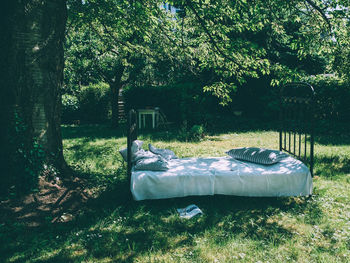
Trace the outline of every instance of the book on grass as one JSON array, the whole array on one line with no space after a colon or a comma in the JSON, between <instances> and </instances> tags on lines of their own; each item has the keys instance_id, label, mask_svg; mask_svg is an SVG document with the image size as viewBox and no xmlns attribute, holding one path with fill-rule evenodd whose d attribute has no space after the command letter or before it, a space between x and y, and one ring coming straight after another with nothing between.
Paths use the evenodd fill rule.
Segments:
<instances>
[{"instance_id":1,"label":"book on grass","mask_svg":"<svg viewBox=\"0 0 350 263\"><path fill-rule=\"evenodd\" d=\"M197 215L199 215L203 214L203 213L199 207L193 204L190 205L184 208L181 208L177 209L177 213L178 212L180 217L183 218L189 219Z\"/></svg>"}]
</instances>

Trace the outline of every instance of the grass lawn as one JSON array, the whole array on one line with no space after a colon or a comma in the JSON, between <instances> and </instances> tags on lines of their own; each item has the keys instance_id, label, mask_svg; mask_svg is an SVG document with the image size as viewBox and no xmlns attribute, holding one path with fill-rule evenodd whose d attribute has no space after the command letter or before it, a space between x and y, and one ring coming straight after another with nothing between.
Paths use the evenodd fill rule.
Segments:
<instances>
[{"instance_id":1,"label":"grass lawn","mask_svg":"<svg viewBox=\"0 0 350 263\"><path fill-rule=\"evenodd\" d=\"M315 167L314 194L311 198L253 198L226 196L192 197L173 199L135 202L131 198L126 178L125 168L118 150L127 144L124 129L113 130L105 126L64 126L63 130L65 158L72 167L89 182L89 188L95 198L84 204L78 217L70 223L48 224L35 229L30 229L14 222L0 225L0 262L328 262L349 262L350 254L350 135L317 136L315 145L316 161ZM235 147L248 146L257 146L278 149L278 134L274 131L247 130L243 132L224 132L209 136L199 143L177 141L175 134L162 132L140 135L139 139L145 141L145 146L151 141L156 147L172 149L179 157L202 156L224 156L224 151ZM203 216L187 220L180 219L175 210L193 203L197 205L205 212Z\"/></svg>"}]
</instances>

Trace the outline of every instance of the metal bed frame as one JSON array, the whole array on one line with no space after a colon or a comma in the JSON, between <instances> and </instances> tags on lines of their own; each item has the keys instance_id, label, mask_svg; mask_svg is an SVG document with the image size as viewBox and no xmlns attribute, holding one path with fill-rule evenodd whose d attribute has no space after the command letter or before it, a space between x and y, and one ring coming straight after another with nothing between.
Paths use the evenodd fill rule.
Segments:
<instances>
[{"instance_id":1,"label":"metal bed frame","mask_svg":"<svg viewBox=\"0 0 350 263\"><path fill-rule=\"evenodd\" d=\"M285 151L308 165L312 176L313 176L314 156L314 113L315 93L313 87L307 83L298 82L288 84L281 88L280 97L280 118L279 141L279 145L280 151ZM136 111L132 109L129 112L127 122L128 120L127 143L127 175L130 184L132 167L131 156L131 146L133 141L137 139L137 116Z\"/></svg>"},{"instance_id":2,"label":"metal bed frame","mask_svg":"<svg viewBox=\"0 0 350 263\"><path fill-rule=\"evenodd\" d=\"M279 142L280 151L285 151L298 159L309 165L311 175L313 176L314 158L314 116L315 94L313 87L310 84L301 82L286 84L280 91L280 119Z\"/></svg>"},{"instance_id":3,"label":"metal bed frame","mask_svg":"<svg viewBox=\"0 0 350 263\"><path fill-rule=\"evenodd\" d=\"M137 140L137 114L135 110L133 109L131 109L128 114L127 119L127 145L127 172L128 182L130 186L132 163L131 159L132 157L131 148L133 140Z\"/></svg>"}]
</instances>

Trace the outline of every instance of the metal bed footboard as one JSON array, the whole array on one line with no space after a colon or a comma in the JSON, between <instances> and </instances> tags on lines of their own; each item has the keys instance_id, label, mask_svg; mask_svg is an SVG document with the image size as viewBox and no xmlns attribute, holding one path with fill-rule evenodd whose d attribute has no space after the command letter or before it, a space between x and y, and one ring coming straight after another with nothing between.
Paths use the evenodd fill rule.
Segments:
<instances>
[{"instance_id":1,"label":"metal bed footboard","mask_svg":"<svg viewBox=\"0 0 350 263\"><path fill-rule=\"evenodd\" d=\"M314 173L313 169L314 165L314 116L315 94L313 87L307 83L297 82L288 84L282 87L280 95L280 119L279 142L280 151L284 151L292 155L303 162L308 165L312 176Z\"/></svg>"},{"instance_id":2,"label":"metal bed footboard","mask_svg":"<svg viewBox=\"0 0 350 263\"><path fill-rule=\"evenodd\" d=\"M130 110L128 114L127 125L128 128L127 133L127 174L129 182L130 183L131 176L132 162L132 154L131 150L132 142L135 140L137 140L137 116L136 111L132 109L133 110Z\"/></svg>"}]
</instances>

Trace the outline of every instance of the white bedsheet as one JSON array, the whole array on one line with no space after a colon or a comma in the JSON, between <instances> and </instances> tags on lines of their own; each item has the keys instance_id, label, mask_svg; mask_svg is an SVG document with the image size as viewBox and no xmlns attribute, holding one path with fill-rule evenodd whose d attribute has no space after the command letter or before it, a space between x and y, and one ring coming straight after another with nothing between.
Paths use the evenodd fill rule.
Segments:
<instances>
[{"instance_id":1,"label":"white bedsheet","mask_svg":"<svg viewBox=\"0 0 350 263\"><path fill-rule=\"evenodd\" d=\"M192 158L174 159L169 161L169 170L165 171L141 171L133 170L131 178L131 191L135 200L154 199L181 197L195 195L207 195L222 194L227 195L264 197L289 196L304 196L312 194L312 179L308 168L300 161L294 158L289 157L274 165L261 165L245 162L238 161L230 157L209 157L207 158Z\"/></svg>"}]
</instances>

